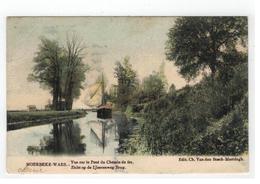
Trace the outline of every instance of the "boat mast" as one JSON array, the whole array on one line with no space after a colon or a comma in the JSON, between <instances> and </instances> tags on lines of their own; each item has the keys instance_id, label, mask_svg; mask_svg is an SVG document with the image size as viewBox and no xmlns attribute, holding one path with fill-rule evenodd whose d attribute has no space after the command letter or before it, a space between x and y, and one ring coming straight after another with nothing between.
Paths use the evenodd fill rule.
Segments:
<instances>
[{"instance_id":1,"label":"boat mast","mask_svg":"<svg viewBox=\"0 0 260 184\"><path fill-rule=\"evenodd\" d=\"M102 105L105 105L105 98L104 93L105 89L103 88L105 88L104 83L104 76L102 71L101 85L102 95ZM105 123L102 123L102 144L103 152L104 154L105 144L105 125L106 127Z\"/></svg>"},{"instance_id":2,"label":"boat mast","mask_svg":"<svg viewBox=\"0 0 260 184\"><path fill-rule=\"evenodd\" d=\"M102 105L105 105L105 97L104 93L105 89L103 88L105 88L104 83L104 76L102 71L101 85L102 95L102 103L101 101Z\"/></svg>"}]
</instances>

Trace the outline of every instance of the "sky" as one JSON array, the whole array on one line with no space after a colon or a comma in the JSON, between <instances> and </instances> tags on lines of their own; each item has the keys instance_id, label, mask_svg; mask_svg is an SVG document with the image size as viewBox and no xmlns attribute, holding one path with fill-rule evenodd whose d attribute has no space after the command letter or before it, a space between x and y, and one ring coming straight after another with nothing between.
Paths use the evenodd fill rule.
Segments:
<instances>
[{"instance_id":1,"label":"sky","mask_svg":"<svg viewBox=\"0 0 260 184\"><path fill-rule=\"evenodd\" d=\"M7 110L15 110L26 109L28 105L36 105L39 109L44 107L52 97L47 89L43 88L37 83L28 81L27 77L31 72L34 65L33 60L37 52L41 37L58 40L61 46L64 45L67 35L75 34L81 39L85 46L83 62L87 64L91 67L91 71L86 74L85 86L93 84L99 74L102 71L108 80L108 89L111 84L117 84L114 74L115 62L122 61L124 57L128 56L133 67L137 72L138 78L141 80L150 74L154 71L158 71L159 66L164 62L165 64L165 74L169 85L174 84L178 89L186 85L186 81L178 74L176 66L165 58L165 43L167 40L167 34L170 28L174 26L175 17L9 17L7 20ZM73 108L85 108L84 101L87 88L81 91L81 95L78 99L74 101Z\"/></svg>"}]
</instances>

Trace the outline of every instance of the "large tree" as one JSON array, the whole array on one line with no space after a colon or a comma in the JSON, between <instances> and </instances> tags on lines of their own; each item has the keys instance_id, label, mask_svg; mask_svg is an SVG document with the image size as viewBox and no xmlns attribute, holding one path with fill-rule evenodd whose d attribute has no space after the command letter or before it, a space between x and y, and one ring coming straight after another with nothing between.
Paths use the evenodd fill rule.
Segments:
<instances>
[{"instance_id":1,"label":"large tree","mask_svg":"<svg viewBox=\"0 0 260 184\"><path fill-rule=\"evenodd\" d=\"M38 52L37 50L36 55L33 60L35 64L33 68L33 72L28 76L28 80L32 81L36 81L40 83L43 87L46 87L50 89L53 99L52 101L53 109L58 110L59 110L60 107L59 107L61 99L62 90L61 89L61 83L62 67L63 63L62 56L62 49L59 45L57 41L53 40L50 40L46 38L41 38L41 42L39 45Z\"/></svg>"},{"instance_id":2,"label":"large tree","mask_svg":"<svg viewBox=\"0 0 260 184\"><path fill-rule=\"evenodd\" d=\"M174 26L169 31L168 36L168 40L166 44L166 55L168 60L173 61L179 69L180 74L184 76L187 79L192 79L199 75L201 71L209 70L213 76L220 69L230 65L234 65L245 60L246 55L242 53L247 43L247 17L182 17L176 19Z\"/></svg>"},{"instance_id":3,"label":"large tree","mask_svg":"<svg viewBox=\"0 0 260 184\"><path fill-rule=\"evenodd\" d=\"M84 64L82 60L83 54L82 52L84 48L81 42L75 36L67 38L66 47L61 47L57 41L44 38L42 38L37 52L33 60L35 64L33 68L33 72L29 75L28 79L32 81L37 81L45 87L50 89L53 97L52 104L52 108L55 110L72 110L73 99L80 97L80 91L83 87L82 84L85 79L85 72L89 69L88 65Z\"/></svg>"},{"instance_id":4,"label":"large tree","mask_svg":"<svg viewBox=\"0 0 260 184\"><path fill-rule=\"evenodd\" d=\"M74 98L78 98L80 95L80 91L83 87L82 83L84 82L85 78L85 72L89 69L88 65L84 64L82 60L84 48L84 46L82 42L76 35L72 35L71 37L67 37L66 45L64 51L64 62L65 60L63 76L64 78L63 96L65 100L66 110L71 110L72 109L73 101Z\"/></svg>"},{"instance_id":5,"label":"large tree","mask_svg":"<svg viewBox=\"0 0 260 184\"><path fill-rule=\"evenodd\" d=\"M125 57L123 62L118 62L116 63L115 72L115 77L116 77L118 82L117 91L117 104L120 108L125 109L130 102L131 100L131 98L138 85L137 75L136 71L133 70L132 66L129 61L129 57Z\"/></svg>"}]
</instances>

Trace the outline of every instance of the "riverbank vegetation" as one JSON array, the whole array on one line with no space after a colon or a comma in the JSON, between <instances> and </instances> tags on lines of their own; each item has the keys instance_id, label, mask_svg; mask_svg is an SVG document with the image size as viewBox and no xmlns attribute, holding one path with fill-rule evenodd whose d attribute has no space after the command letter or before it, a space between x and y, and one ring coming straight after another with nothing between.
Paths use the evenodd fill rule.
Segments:
<instances>
[{"instance_id":1,"label":"riverbank vegetation","mask_svg":"<svg viewBox=\"0 0 260 184\"><path fill-rule=\"evenodd\" d=\"M136 83L138 79L136 74L130 76L125 72L124 79L129 87L135 84L135 90L131 91L127 91L127 100L119 102L124 102L122 111L126 113L128 117L134 119L137 123L133 130L126 137L121 145L121 149L122 153L131 154L151 154L155 155L180 154L211 155L237 155L242 154L248 151L248 81L247 46L247 19L244 17L186 17L182 18L177 18L174 27L169 30L166 46L166 55L167 59L175 64L179 69L178 71L188 82L199 77L201 78L199 82L194 85L187 85L177 91L174 85L174 81L166 81L164 76L162 68L158 71L145 78L142 82ZM118 81L118 89L121 89L122 78L117 77ZM121 96L125 95L122 91L118 90L116 95ZM115 101L118 107L122 107L122 105ZM131 74L136 72L130 67L131 72Z\"/></svg>"},{"instance_id":2,"label":"riverbank vegetation","mask_svg":"<svg viewBox=\"0 0 260 184\"><path fill-rule=\"evenodd\" d=\"M167 81L164 71L166 66L163 61L158 69L152 72L141 80L131 63L131 57L126 57L115 63L114 74L117 83L112 85L110 90L105 91L107 83L103 74L96 82L102 81L102 105L109 101L114 111L113 117L118 123L119 141L120 145L119 153L131 154L174 155L178 154L209 155L238 155L248 152L248 56L247 43L248 29L246 17L177 17L173 27L169 29L165 46L165 56L167 60L177 67L178 74L186 80L186 86L176 89L174 78ZM53 111L29 112L7 112L8 123L27 121L26 126L29 126L40 121L39 125L48 118L52 120L61 117L80 116L85 112L72 111L73 101L79 97L85 79L85 75L91 67L83 63L84 51L84 44L75 36L68 37L63 45L62 40L58 41L42 38L35 56L33 69L32 73L28 76L28 80L38 82L43 88L47 88L52 96L52 102L45 108Z\"/></svg>"},{"instance_id":3,"label":"riverbank vegetation","mask_svg":"<svg viewBox=\"0 0 260 184\"><path fill-rule=\"evenodd\" d=\"M85 115L86 113L85 111L81 110L72 110L70 111L29 111L31 112L25 111L7 111L7 123L10 123L24 121L29 121L45 119L52 118L65 117L77 115Z\"/></svg>"},{"instance_id":4,"label":"riverbank vegetation","mask_svg":"<svg viewBox=\"0 0 260 184\"><path fill-rule=\"evenodd\" d=\"M7 111L7 130L14 130L23 128L28 127L35 126L52 123L53 124L57 123L66 122L70 120L80 118L85 116L87 111L83 110L79 110L63 111L45 111L41 110L43 111L29 111L31 112L25 111Z\"/></svg>"}]
</instances>

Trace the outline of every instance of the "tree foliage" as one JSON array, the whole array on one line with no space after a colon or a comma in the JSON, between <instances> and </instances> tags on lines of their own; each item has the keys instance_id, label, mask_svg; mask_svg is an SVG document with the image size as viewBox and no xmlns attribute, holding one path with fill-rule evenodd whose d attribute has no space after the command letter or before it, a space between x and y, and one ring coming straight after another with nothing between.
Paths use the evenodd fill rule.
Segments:
<instances>
[{"instance_id":1,"label":"tree foliage","mask_svg":"<svg viewBox=\"0 0 260 184\"><path fill-rule=\"evenodd\" d=\"M84 46L81 40L75 35L74 34L71 38L67 37L66 45L64 51L64 57L65 61L64 70L64 80L65 78L64 87L64 91L63 96L65 100L66 104L66 109L72 109L73 100L74 98L78 98L80 95L80 89L83 89L82 82L86 81L85 80L85 72L88 71L89 67L82 62L82 56L84 48Z\"/></svg>"},{"instance_id":2,"label":"tree foliage","mask_svg":"<svg viewBox=\"0 0 260 184\"><path fill-rule=\"evenodd\" d=\"M158 99L167 93L168 83L165 75L164 72L165 63L163 62L160 66L158 72L154 71L149 75L148 76L143 78L142 83L140 84L138 89L134 92L132 102L132 109L137 112L138 112L143 109L144 104Z\"/></svg>"},{"instance_id":3,"label":"tree foliage","mask_svg":"<svg viewBox=\"0 0 260 184\"><path fill-rule=\"evenodd\" d=\"M146 105L143 111L144 122L139 125L139 134L135 136L144 141L147 151L154 154L213 154L237 155L245 152L248 148L248 134L247 130L248 122L247 93L247 87L248 81L247 74L247 64L235 66L228 81L221 80L221 75L213 80L211 76L205 76L202 81L194 86L187 86L173 93L169 93L161 97L157 100L151 102ZM134 145L129 146L133 147Z\"/></svg>"},{"instance_id":4,"label":"tree foliage","mask_svg":"<svg viewBox=\"0 0 260 184\"><path fill-rule=\"evenodd\" d=\"M238 64L244 56L240 49L238 47L242 48L247 45L247 17L182 17L177 19L174 26L169 30L166 48L166 53L167 59L173 61L176 66L179 67L179 72L187 79L191 79L199 75L203 71L209 69L213 75L221 68L224 68L228 65Z\"/></svg>"},{"instance_id":5,"label":"tree foliage","mask_svg":"<svg viewBox=\"0 0 260 184\"><path fill-rule=\"evenodd\" d=\"M50 91L52 95L52 108L55 110L60 110L64 109L71 110L72 108L73 99L74 99L80 96L80 89L83 89L82 83L85 79L85 73L89 67L82 62L82 57L81 55L83 48L80 43L74 36L70 39L68 38L65 48L59 45L58 41L54 40L50 40L46 38L41 38L41 42L35 56L33 60L35 64L33 68L33 72L28 76L28 81L35 81L39 82L42 86L47 87ZM66 103L63 106L63 100Z\"/></svg>"},{"instance_id":6,"label":"tree foliage","mask_svg":"<svg viewBox=\"0 0 260 184\"><path fill-rule=\"evenodd\" d=\"M51 89L51 93L53 98L52 102L54 110L59 108L59 104L58 104L61 99L61 81L63 61L61 58L62 58L62 49L59 45L57 41L53 40L50 40L46 38L41 38L41 42L39 45L38 52L37 50L36 55L33 60L35 64L33 69L33 73L29 74L28 79L31 81L36 81L38 82L44 86Z\"/></svg>"},{"instance_id":7,"label":"tree foliage","mask_svg":"<svg viewBox=\"0 0 260 184\"><path fill-rule=\"evenodd\" d=\"M155 100L147 102L142 111L142 120L139 122L136 133L129 139L126 151L132 153L137 152L139 146L148 153L158 155L167 154L220 155L239 155L248 151L248 76L247 53L247 21L245 17L184 17L177 19L174 27L170 29L168 36L169 37L166 50L168 59L174 61L175 65L179 68L179 72L187 79L191 79L197 76L203 71L209 70L209 73L203 72L202 79L196 84L191 86L187 85L180 89L176 90L174 85L170 87L167 94L161 96ZM140 145L140 140L143 141Z\"/></svg>"},{"instance_id":8,"label":"tree foliage","mask_svg":"<svg viewBox=\"0 0 260 184\"><path fill-rule=\"evenodd\" d=\"M119 108L125 109L127 106L131 101L132 96L135 90L137 89L138 85L137 75L136 71L133 70L132 66L129 61L129 57L125 57L122 63L121 62L117 62L116 64L115 71L115 76L117 79L118 84L117 87L117 102L116 102Z\"/></svg>"},{"instance_id":9,"label":"tree foliage","mask_svg":"<svg viewBox=\"0 0 260 184\"><path fill-rule=\"evenodd\" d=\"M142 87L142 91L143 97L147 98L148 100L149 101L159 99L162 95L166 94L166 85L167 85L164 79L164 78L161 77L160 73L156 72L153 72L153 73L143 79Z\"/></svg>"}]
</instances>

